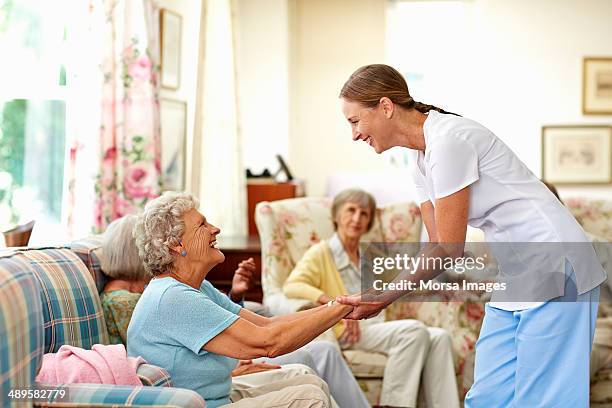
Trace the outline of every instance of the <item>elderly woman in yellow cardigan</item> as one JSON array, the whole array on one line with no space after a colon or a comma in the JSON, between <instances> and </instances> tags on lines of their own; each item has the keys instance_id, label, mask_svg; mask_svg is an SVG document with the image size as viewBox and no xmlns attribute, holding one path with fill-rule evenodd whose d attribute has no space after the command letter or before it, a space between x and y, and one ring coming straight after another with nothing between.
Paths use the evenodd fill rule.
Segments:
<instances>
[{"instance_id":1,"label":"elderly woman in yellow cardigan","mask_svg":"<svg viewBox=\"0 0 612 408\"><path fill-rule=\"evenodd\" d=\"M418 320L402 320L386 322L382 314L368 320L343 320L333 328L342 349L361 350L386 354L388 358L384 373L380 405L384 406L415 407L421 379L428 407L459 408L459 402L453 363L450 337L444 329L427 327ZM359 243L362 236L372 227L376 205L373 197L367 192L356 189L350 189L337 194L332 205L332 218L336 232L331 238L315 245L308 250L285 282L284 292L287 297L307 299L316 304L325 304L339 295L361 293L361 275L359 267Z\"/></svg>"}]
</instances>

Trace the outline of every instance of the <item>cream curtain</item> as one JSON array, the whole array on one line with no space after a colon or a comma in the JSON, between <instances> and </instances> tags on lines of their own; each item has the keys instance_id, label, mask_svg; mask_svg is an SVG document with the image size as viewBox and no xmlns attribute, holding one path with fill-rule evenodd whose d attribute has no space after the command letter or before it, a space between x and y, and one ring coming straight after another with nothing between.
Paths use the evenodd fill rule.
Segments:
<instances>
[{"instance_id":1,"label":"cream curtain","mask_svg":"<svg viewBox=\"0 0 612 408\"><path fill-rule=\"evenodd\" d=\"M194 157L194 164L199 166L199 177L194 178L195 185L192 185L198 193L201 203L200 209L210 222L220 227L224 236L246 235L247 231L246 188L246 180L242 157L242 146L239 123L235 55L235 3L231 0L206 0L202 21L205 46L202 53L196 112L200 117L196 119L195 138L200 138L201 145L199 157Z\"/></svg>"}]
</instances>

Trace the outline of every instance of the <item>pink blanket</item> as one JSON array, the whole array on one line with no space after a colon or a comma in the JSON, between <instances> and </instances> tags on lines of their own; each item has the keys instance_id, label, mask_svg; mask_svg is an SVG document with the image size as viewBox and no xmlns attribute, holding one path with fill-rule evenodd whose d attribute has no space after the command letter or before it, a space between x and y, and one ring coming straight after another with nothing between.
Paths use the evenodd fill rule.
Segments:
<instances>
[{"instance_id":1,"label":"pink blanket","mask_svg":"<svg viewBox=\"0 0 612 408\"><path fill-rule=\"evenodd\" d=\"M138 366L147 362L141 357L128 357L124 345L104 345L96 344L89 350L66 345L61 346L57 353L48 353L44 355L41 369L36 378L37 382L52 384L71 383L91 383L125 385L142 385L136 373Z\"/></svg>"}]
</instances>

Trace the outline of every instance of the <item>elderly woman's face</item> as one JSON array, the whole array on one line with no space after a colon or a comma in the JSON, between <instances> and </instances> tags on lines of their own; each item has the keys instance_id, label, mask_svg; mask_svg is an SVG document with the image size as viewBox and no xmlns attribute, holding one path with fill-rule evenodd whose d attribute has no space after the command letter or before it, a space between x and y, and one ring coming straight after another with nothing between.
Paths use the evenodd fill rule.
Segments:
<instances>
[{"instance_id":1,"label":"elderly woman's face","mask_svg":"<svg viewBox=\"0 0 612 408\"><path fill-rule=\"evenodd\" d=\"M370 209L366 207L363 207L356 203L350 201L343 204L336 215L336 221L338 232L341 236L344 236L357 239L367 232L367 228L372 216Z\"/></svg>"},{"instance_id":2,"label":"elderly woman's face","mask_svg":"<svg viewBox=\"0 0 612 408\"><path fill-rule=\"evenodd\" d=\"M216 236L220 233L220 229L209 223L204 216L195 209L191 209L184 214L183 218L185 225L185 230L181 239L182 244L187 253L187 258L192 261L199 261L204 262L212 267L224 261L224 255L220 250L216 248Z\"/></svg>"}]
</instances>

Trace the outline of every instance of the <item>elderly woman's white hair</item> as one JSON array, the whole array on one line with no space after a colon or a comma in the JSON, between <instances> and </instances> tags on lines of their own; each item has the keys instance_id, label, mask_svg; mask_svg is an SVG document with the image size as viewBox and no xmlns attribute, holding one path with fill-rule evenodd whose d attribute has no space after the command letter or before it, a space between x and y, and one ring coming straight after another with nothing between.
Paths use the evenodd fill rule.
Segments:
<instances>
[{"instance_id":1,"label":"elderly woman's white hair","mask_svg":"<svg viewBox=\"0 0 612 408\"><path fill-rule=\"evenodd\" d=\"M363 190L356 188L350 188L342 191L334 197L331 209L332 219L334 226L334 230L337 230L337 225L336 218L338 213L344 204L348 202L353 202L364 208L369 208L370 212L370 220L367 226L367 231L370 231L374 223L376 214L376 202L373 196L369 193Z\"/></svg>"},{"instance_id":2,"label":"elderly woman's white hair","mask_svg":"<svg viewBox=\"0 0 612 408\"><path fill-rule=\"evenodd\" d=\"M140 257L147 272L154 276L169 272L175 259L170 248L180 244L180 237L184 234L185 225L182 217L188 210L199 208L199 201L190 194L170 191L148 203L139 218L134 230L134 234Z\"/></svg>"},{"instance_id":3,"label":"elderly woman's white hair","mask_svg":"<svg viewBox=\"0 0 612 408\"><path fill-rule=\"evenodd\" d=\"M133 230L137 220L137 216L133 215L127 215L110 223L103 235L102 248L102 256L100 257L101 267L105 274L110 277L116 279L122 279L131 281L144 279L148 277L138 253L138 249L133 236Z\"/></svg>"}]
</instances>

